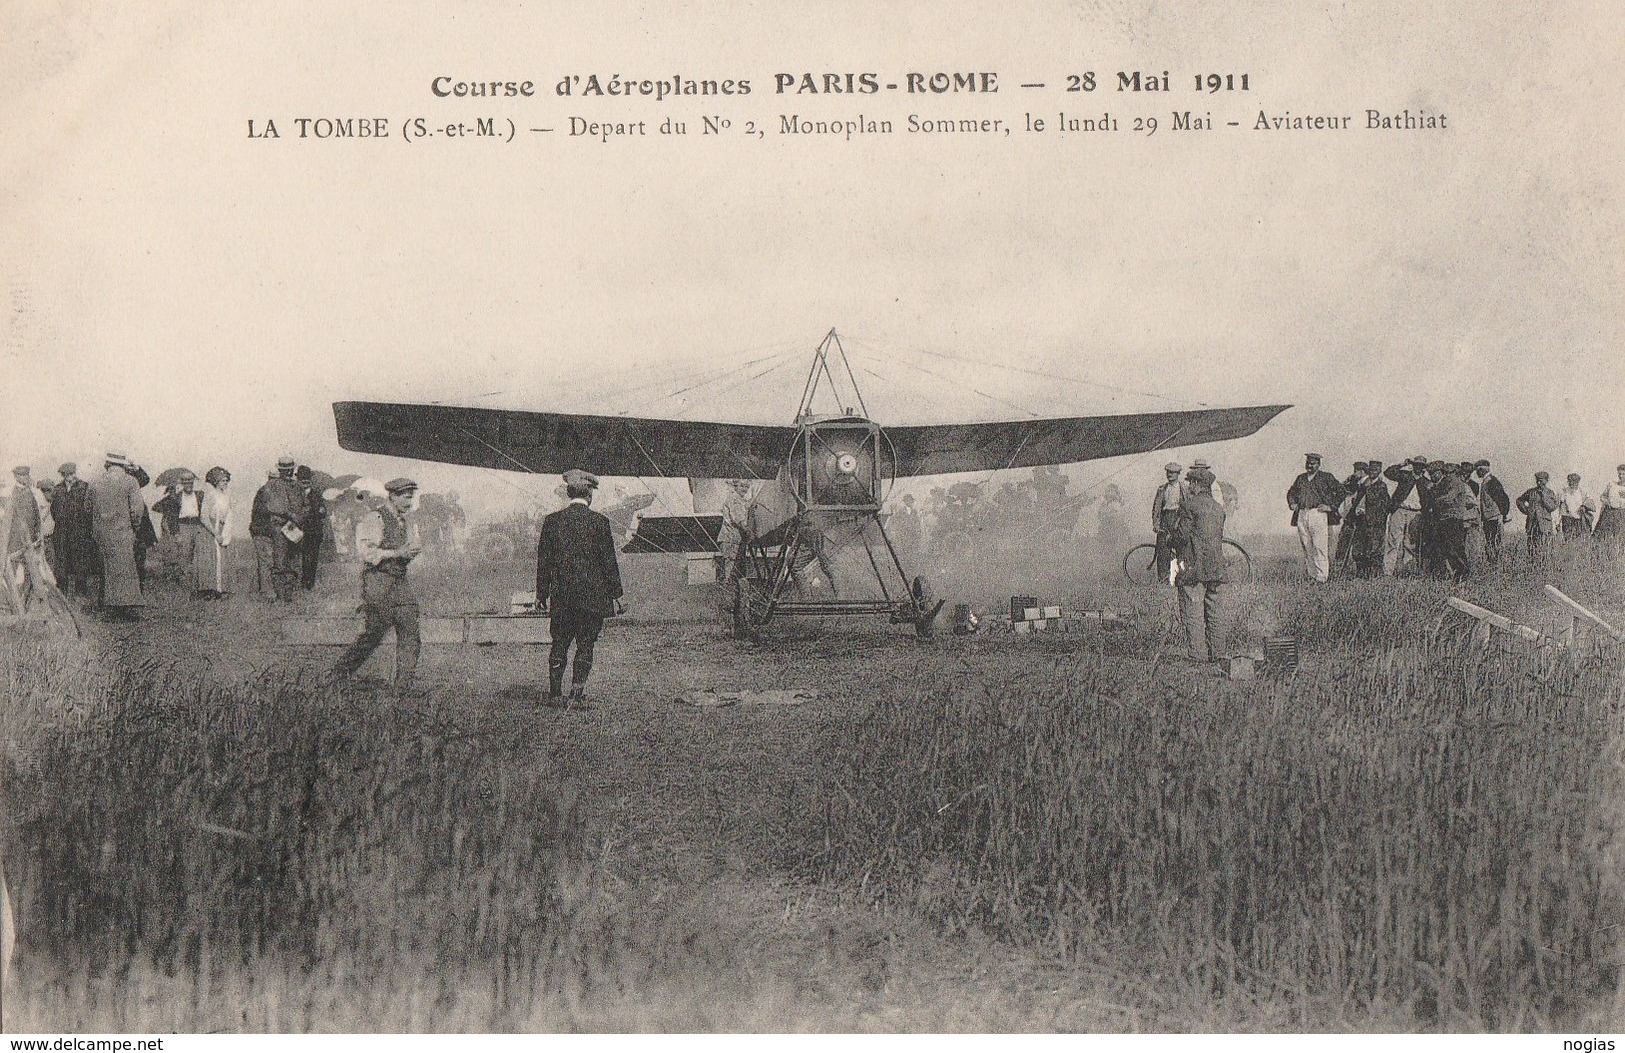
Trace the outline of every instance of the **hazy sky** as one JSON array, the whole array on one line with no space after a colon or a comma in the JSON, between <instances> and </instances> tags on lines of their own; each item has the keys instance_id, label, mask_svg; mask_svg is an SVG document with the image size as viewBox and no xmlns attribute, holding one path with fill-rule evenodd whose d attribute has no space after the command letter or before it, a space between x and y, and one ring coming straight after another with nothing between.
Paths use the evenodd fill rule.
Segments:
<instances>
[{"instance_id":1,"label":"hazy sky","mask_svg":"<svg viewBox=\"0 0 1625 1053\"><path fill-rule=\"evenodd\" d=\"M1616 3L1008 3L623 5L480 3L145 5L139 14L110 15L87 0L10 0L0 17L5 323L0 458L46 468L120 447L150 466L226 464L253 477L283 450L324 468L417 476L474 493L549 492L554 481L355 457L336 449L330 403L368 398L778 422L792 413L808 353L831 326L843 334L881 422L955 420L1285 402L1297 407L1252 439L1203 450L1249 493L1246 527L1285 523L1279 497L1310 446L1341 471L1356 457L1491 456L1514 485L1540 466L1601 480L1625 455L1621 342L1621 17ZM877 72L883 82L934 70L998 72L998 95L781 97L774 73ZM1007 136L781 137L779 115L841 120L862 114L903 126L908 116L998 118L1018 129ZM557 97L565 73L751 80L750 97L719 100ZM513 118L515 142L402 139L404 119L445 122ZM386 140L301 142L295 117L387 117ZM532 99L439 100L429 90L433 77L535 81ZM1058 112L1116 115L1123 131L1095 137L1026 134L1024 113L1050 120ZM1112 478L1149 497L1163 454L1076 468L1080 484ZM1258 112L1352 115L1349 132L1254 132ZM1446 114L1445 132L1366 132L1365 108ZM648 137L605 144L565 135L569 119L647 121ZM1164 97L1113 92L1117 69L1170 70L1176 91ZM1248 72L1250 91L1199 97L1187 85L1195 72ZM1174 109L1215 113L1214 133L1171 132ZM1065 75L1090 69L1103 81L1095 93L1063 94ZM752 359L784 354L681 395L674 392ZM246 122L276 119L280 141L249 140ZM701 114L731 117L728 135L697 135ZM686 137L653 134L667 116L688 122ZM1160 119L1154 137L1128 130L1138 115Z\"/></svg>"}]
</instances>

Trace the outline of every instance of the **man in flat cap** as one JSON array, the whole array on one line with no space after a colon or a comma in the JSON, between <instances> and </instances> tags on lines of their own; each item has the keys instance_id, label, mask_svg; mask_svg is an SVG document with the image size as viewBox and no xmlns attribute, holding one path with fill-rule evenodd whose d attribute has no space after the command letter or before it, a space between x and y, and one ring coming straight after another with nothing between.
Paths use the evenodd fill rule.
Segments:
<instances>
[{"instance_id":1,"label":"man in flat cap","mask_svg":"<svg viewBox=\"0 0 1625 1053\"><path fill-rule=\"evenodd\" d=\"M1479 459L1474 465L1468 481L1478 495L1485 558L1488 563L1495 563L1499 560L1503 537L1503 526L1510 521L1512 507L1510 498L1502 482L1491 471L1491 462L1487 459Z\"/></svg>"},{"instance_id":2,"label":"man in flat cap","mask_svg":"<svg viewBox=\"0 0 1625 1053\"><path fill-rule=\"evenodd\" d=\"M1395 483L1391 496L1382 562L1383 575L1394 578L1402 568L1412 573L1420 573L1419 535L1421 506L1420 482L1428 464L1426 457L1414 456L1407 460L1389 467L1382 472L1382 478Z\"/></svg>"},{"instance_id":3,"label":"man in flat cap","mask_svg":"<svg viewBox=\"0 0 1625 1053\"><path fill-rule=\"evenodd\" d=\"M1322 457L1317 452L1305 455L1305 470L1295 480L1287 492L1287 502L1292 512L1291 524L1297 527L1307 575L1317 582L1328 582L1330 575L1330 528L1339 522L1337 510L1344 496L1343 488L1335 477L1321 469Z\"/></svg>"},{"instance_id":4,"label":"man in flat cap","mask_svg":"<svg viewBox=\"0 0 1625 1053\"><path fill-rule=\"evenodd\" d=\"M1468 485L1467 477L1474 464L1468 463L1445 466L1432 490L1433 500L1436 510L1436 534L1443 574L1456 581L1467 579L1471 570L1468 549L1470 531L1478 528L1480 516L1477 498Z\"/></svg>"},{"instance_id":5,"label":"man in flat cap","mask_svg":"<svg viewBox=\"0 0 1625 1053\"><path fill-rule=\"evenodd\" d=\"M130 462L121 453L109 452L104 459L104 470L87 482L86 506L98 551L102 577L101 605L111 618L133 621L144 604L136 553L138 530L143 522L150 531L150 519L137 477L132 474Z\"/></svg>"},{"instance_id":6,"label":"man in flat cap","mask_svg":"<svg viewBox=\"0 0 1625 1053\"><path fill-rule=\"evenodd\" d=\"M68 462L60 465L61 482L53 489L50 500L52 516L56 524L53 542L59 584L65 592L89 597L91 593L91 580L97 573L97 558L90 520L86 505L88 488L86 482L78 477L76 463Z\"/></svg>"},{"instance_id":7,"label":"man in flat cap","mask_svg":"<svg viewBox=\"0 0 1625 1053\"><path fill-rule=\"evenodd\" d=\"M1543 558L1554 533L1553 514L1559 509L1561 502L1557 495L1548 485L1549 473L1540 471L1535 473L1533 486L1522 493L1515 503L1517 510L1525 516L1526 542L1531 560L1538 561Z\"/></svg>"},{"instance_id":8,"label":"man in flat cap","mask_svg":"<svg viewBox=\"0 0 1625 1053\"><path fill-rule=\"evenodd\" d=\"M400 694L415 694L414 676L421 649L419 606L408 582L408 565L422 550L420 531L409 515L418 487L410 478L397 478L385 484L386 500L363 519L356 532L357 551L361 562L362 611L366 620L361 633L333 670L341 678L350 678L381 643L392 627L397 635L395 690Z\"/></svg>"},{"instance_id":9,"label":"man in flat cap","mask_svg":"<svg viewBox=\"0 0 1625 1053\"><path fill-rule=\"evenodd\" d=\"M1171 584L1171 565L1177 554L1175 541L1180 523L1180 514L1184 504L1185 488L1182 478L1183 466L1177 462L1170 462L1164 467L1166 480L1156 491L1151 512L1151 524L1156 540L1156 561L1158 580L1165 584Z\"/></svg>"},{"instance_id":10,"label":"man in flat cap","mask_svg":"<svg viewBox=\"0 0 1625 1053\"><path fill-rule=\"evenodd\" d=\"M612 526L607 518L589 508L598 477L576 468L563 474L569 504L544 519L538 549L536 588L538 611L544 606L551 616L548 705L572 704L583 700L594 657L594 648L605 618L617 613L623 592ZM563 702L563 682L572 643L576 647L571 674L570 703Z\"/></svg>"}]
</instances>

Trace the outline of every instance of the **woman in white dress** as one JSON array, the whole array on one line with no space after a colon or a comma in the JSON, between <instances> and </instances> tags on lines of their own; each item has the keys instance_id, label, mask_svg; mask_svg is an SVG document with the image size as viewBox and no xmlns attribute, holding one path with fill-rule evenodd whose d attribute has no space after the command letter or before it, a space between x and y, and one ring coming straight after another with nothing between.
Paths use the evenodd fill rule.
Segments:
<instances>
[{"instance_id":1,"label":"woman in white dress","mask_svg":"<svg viewBox=\"0 0 1625 1053\"><path fill-rule=\"evenodd\" d=\"M211 539L207 542L196 546L193 567L194 589L210 598L221 598L229 594L227 586L226 551L230 543L234 527L233 509L227 493L231 477L226 469L216 466L206 473L200 514L202 524Z\"/></svg>"}]
</instances>

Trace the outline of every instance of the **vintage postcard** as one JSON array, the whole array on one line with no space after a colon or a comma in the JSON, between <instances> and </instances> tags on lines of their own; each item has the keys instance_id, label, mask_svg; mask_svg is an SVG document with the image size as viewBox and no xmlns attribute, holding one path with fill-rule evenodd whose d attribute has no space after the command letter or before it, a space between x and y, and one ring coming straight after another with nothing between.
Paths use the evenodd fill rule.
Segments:
<instances>
[{"instance_id":1,"label":"vintage postcard","mask_svg":"<svg viewBox=\"0 0 1625 1053\"><path fill-rule=\"evenodd\" d=\"M1621 983L1621 712L1625 649L1625 279L1619 5L1310 0L659 4L459 2L108 5L16 0L0 16L4 585L0 616L0 1026L36 1036L374 1032L1511 1032L1607 1040Z\"/></svg>"}]
</instances>

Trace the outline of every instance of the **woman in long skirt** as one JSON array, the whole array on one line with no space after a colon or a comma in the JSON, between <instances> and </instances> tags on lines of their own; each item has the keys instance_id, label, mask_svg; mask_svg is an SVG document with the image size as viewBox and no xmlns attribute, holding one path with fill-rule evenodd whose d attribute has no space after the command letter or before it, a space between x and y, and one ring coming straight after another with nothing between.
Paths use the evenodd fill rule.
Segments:
<instances>
[{"instance_id":1,"label":"woman in long skirt","mask_svg":"<svg viewBox=\"0 0 1625 1053\"><path fill-rule=\"evenodd\" d=\"M231 477L226 469L216 466L206 473L200 516L207 537L194 547L193 568L194 590L211 598L221 598L230 593L227 584L226 556L234 526L231 503L227 494Z\"/></svg>"}]
</instances>

